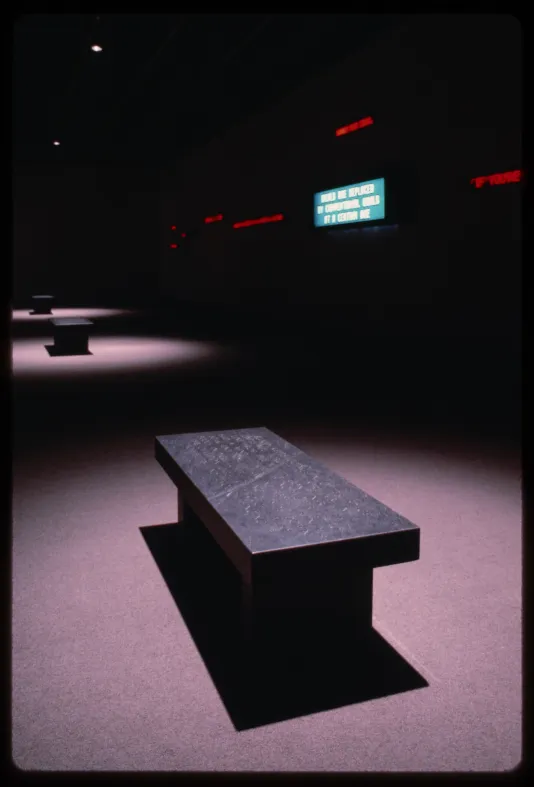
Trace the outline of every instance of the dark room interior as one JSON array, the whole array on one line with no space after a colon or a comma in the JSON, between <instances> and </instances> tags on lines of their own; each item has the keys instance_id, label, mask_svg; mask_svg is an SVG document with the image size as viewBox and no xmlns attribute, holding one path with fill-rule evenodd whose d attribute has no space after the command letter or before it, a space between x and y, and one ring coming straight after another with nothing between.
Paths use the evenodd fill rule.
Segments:
<instances>
[{"instance_id":1,"label":"dark room interior","mask_svg":"<svg viewBox=\"0 0 534 787\"><path fill-rule=\"evenodd\" d=\"M20 771L119 772L504 772L516 769L523 759L523 642L521 293L523 168L522 151L522 32L520 20L506 14L21 14L13 26L13 248L10 304L12 469L11 756ZM214 487L221 465L207 436L190 441L189 433L213 433L283 455L282 464L252 471L252 456L236 449L231 486ZM253 645L241 615L248 581L274 615L255 625ZM370 625L346 623L344 602L358 587ZM340 535L351 510L373 529L374 539ZM397 554L392 533L416 527L417 551ZM368 564L361 545L388 541L391 553ZM245 511L251 535L243 550L236 521ZM371 499L390 530L369 524ZM233 534L218 536L224 510Z\"/></svg>"}]
</instances>

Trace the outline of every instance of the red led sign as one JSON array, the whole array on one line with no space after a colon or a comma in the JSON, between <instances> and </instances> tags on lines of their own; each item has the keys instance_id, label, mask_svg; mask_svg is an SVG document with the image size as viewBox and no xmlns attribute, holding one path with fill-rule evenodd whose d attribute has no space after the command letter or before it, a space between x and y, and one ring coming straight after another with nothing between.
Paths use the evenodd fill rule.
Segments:
<instances>
[{"instance_id":1,"label":"red led sign","mask_svg":"<svg viewBox=\"0 0 534 787\"><path fill-rule=\"evenodd\" d=\"M516 169L518 170L509 171L502 173L498 173L486 176L473 177L470 182L475 185L476 188L481 188L487 183L492 186L497 185L503 185L503 184L520 182L523 175L522 170Z\"/></svg>"},{"instance_id":2,"label":"red led sign","mask_svg":"<svg viewBox=\"0 0 534 787\"><path fill-rule=\"evenodd\" d=\"M219 214L214 216L204 218L204 222L207 224L222 220L223 218L223 214Z\"/></svg>"},{"instance_id":3,"label":"red led sign","mask_svg":"<svg viewBox=\"0 0 534 787\"><path fill-rule=\"evenodd\" d=\"M362 128L366 126L370 125L374 123L373 118L369 116L358 121L337 129L335 133L336 136L341 136Z\"/></svg>"},{"instance_id":4,"label":"red led sign","mask_svg":"<svg viewBox=\"0 0 534 787\"><path fill-rule=\"evenodd\" d=\"M277 214L267 217L257 218L259 219L248 220L232 224L234 229L252 226L253 225L262 224L280 221L284 218L283 214Z\"/></svg>"}]
</instances>

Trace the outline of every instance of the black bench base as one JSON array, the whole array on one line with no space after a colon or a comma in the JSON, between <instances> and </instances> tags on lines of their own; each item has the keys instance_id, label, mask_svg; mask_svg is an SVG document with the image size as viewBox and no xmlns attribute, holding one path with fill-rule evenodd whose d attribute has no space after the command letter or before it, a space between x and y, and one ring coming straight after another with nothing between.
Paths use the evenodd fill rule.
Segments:
<instances>
[{"instance_id":1,"label":"black bench base","mask_svg":"<svg viewBox=\"0 0 534 787\"><path fill-rule=\"evenodd\" d=\"M54 346L46 346L50 355L86 355L91 354L88 347L89 335L89 328L93 325L92 321L83 319L56 319L50 321L53 329Z\"/></svg>"},{"instance_id":2,"label":"black bench base","mask_svg":"<svg viewBox=\"0 0 534 787\"><path fill-rule=\"evenodd\" d=\"M189 522L140 527L141 533L227 711L236 729L243 730L417 689L429 685L376 630L362 631L350 626L323 634L318 625L310 626L303 636L295 625L291 630L263 628L257 638L251 638L239 622L241 576L206 529L195 522Z\"/></svg>"},{"instance_id":3,"label":"black bench base","mask_svg":"<svg viewBox=\"0 0 534 787\"><path fill-rule=\"evenodd\" d=\"M341 563L338 558L332 562L328 549L311 549L291 554L291 561L277 561L255 567L252 577L239 576L241 587L239 616L242 629L250 643L262 646L272 637L283 638L288 643L306 647L310 640L315 642L320 631L320 637L331 635L337 637L345 630L363 633L372 630L373 569L367 566L356 566L352 560ZM178 522L209 532L178 490Z\"/></svg>"},{"instance_id":4,"label":"black bench base","mask_svg":"<svg viewBox=\"0 0 534 787\"><path fill-rule=\"evenodd\" d=\"M31 316L32 315L41 315L52 314L52 307L54 304L54 297L46 295L37 295L32 297L32 303L33 309L29 312Z\"/></svg>"},{"instance_id":5,"label":"black bench base","mask_svg":"<svg viewBox=\"0 0 534 787\"><path fill-rule=\"evenodd\" d=\"M91 356L94 354L89 350L80 350L76 348L72 349L63 349L59 350L55 345L45 345L45 348L48 353L50 357L58 357L81 356Z\"/></svg>"}]
</instances>

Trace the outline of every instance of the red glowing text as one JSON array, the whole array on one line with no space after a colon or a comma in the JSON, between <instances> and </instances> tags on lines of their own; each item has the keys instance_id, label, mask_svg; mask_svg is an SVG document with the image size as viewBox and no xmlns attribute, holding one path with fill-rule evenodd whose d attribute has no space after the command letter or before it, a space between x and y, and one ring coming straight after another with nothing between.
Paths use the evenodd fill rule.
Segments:
<instances>
[{"instance_id":1,"label":"red glowing text","mask_svg":"<svg viewBox=\"0 0 534 787\"><path fill-rule=\"evenodd\" d=\"M374 123L373 118L369 116L358 121L350 124L346 126L336 129L335 135L340 136L345 135L349 133Z\"/></svg>"},{"instance_id":2,"label":"red glowing text","mask_svg":"<svg viewBox=\"0 0 534 787\"><path fill-rule=\"evenodd\" d=\"M523 175L522 170L516 169L518 170L509 171L502 173L498 173L486 176L473 177L470 182L475 185L476 188L480 188L487 184L492 186L497 185L501 185L509 183L519 183Z\"/></svg>"},{"instance_id":3,"label":"red glowing text","mask_svg":"<svg viewBox=\"0 0 534 787\"><path fill-rule=\"evenodd\" d=\"M233 225L234 229L252 226L252 225L263 224L280 221L284 218L283 214L279 213L271 216L258 218L235 223Z\"/></svg>"},{"instance_id":4,"label":"red glowing text","mask_svg":"<svg viewBox=\"0 0 534 787\"><path fill-rule=\"evenodd\" d=\"M207 224L222 220L224 215L220 214L216 214L218 215L207 217L203 221Z\"/></svg>"}]
</instances>

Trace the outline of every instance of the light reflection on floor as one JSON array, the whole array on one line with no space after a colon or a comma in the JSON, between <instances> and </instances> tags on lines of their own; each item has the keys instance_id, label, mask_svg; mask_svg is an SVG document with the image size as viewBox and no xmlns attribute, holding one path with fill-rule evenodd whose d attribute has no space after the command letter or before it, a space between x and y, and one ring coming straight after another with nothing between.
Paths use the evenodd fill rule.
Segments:
<instances>
[{"instance_id":1,"label":"light reflection on floor","mask_svg":"<svg viewBox=\"0 0 534 787\"><path fill-rule=\"evenodd\" d=\"M51 357L45 347L52 345L52 338L28 339L17 339L12 342L12 368L16 379L48 378L90 376L120 372L149 370L169 368L220 360L228 355L228 350L212 343L180 339L169 339L150 337L142 337L110 336L90 336L89 349L91 354Z\"/></svg>"},{"instance_id":2,"label":"light reflection on floor","mask_svg":"<svg viewBox=\"0 0 534 787\"><path fill-rule=\"evenodd\" d=\"M30 314L31 309L16 309L12 311L12 322L26 322L30 323L45 322L52 318L72 318L99 319L117 317L132 316L138 312L132 310L112 308L97 308L77 307L71 308L53 307L52 314Z\"/></svg>"},{"instance_id":3,"label":"light reflection on floor","mask_svg":"<svg viewBox=\"0 0 534 787\"><path fill-rule=\"evenodd\" d=\"M425 678L429 686L356 702L347 700L309 715L291 715L280 722L236 732L224 702L235 689L207 669L205 633L216 628L205 610L195 628L185 599L170 585L140 532L174 527L177 515L176 489L153 457L153 435L188 430L187 414L179 408L171 415L132 420L121 432L110 433L107 426L89 437L64 429L64 443L50 438L17 455L13 476L13 753L18 766L26 769L119 770L133 762L137 770L257 770L277 767L276 754L286 745L289 729L298 737L280 766L288 770L401 771L487 771L514 768L521 755L521 471L516 459L507 469L490 462L486 447L467 446L427 435L425 444L370 431L363 440L358 430L332 429L325 424L295 426L290 422L269 422L268 426L347 479L416 523L421 529L421 559L374 570L373 626L401 658ZM111 729L115 737L105 741L100 731Z\"/></svg>"}]
</instances>

